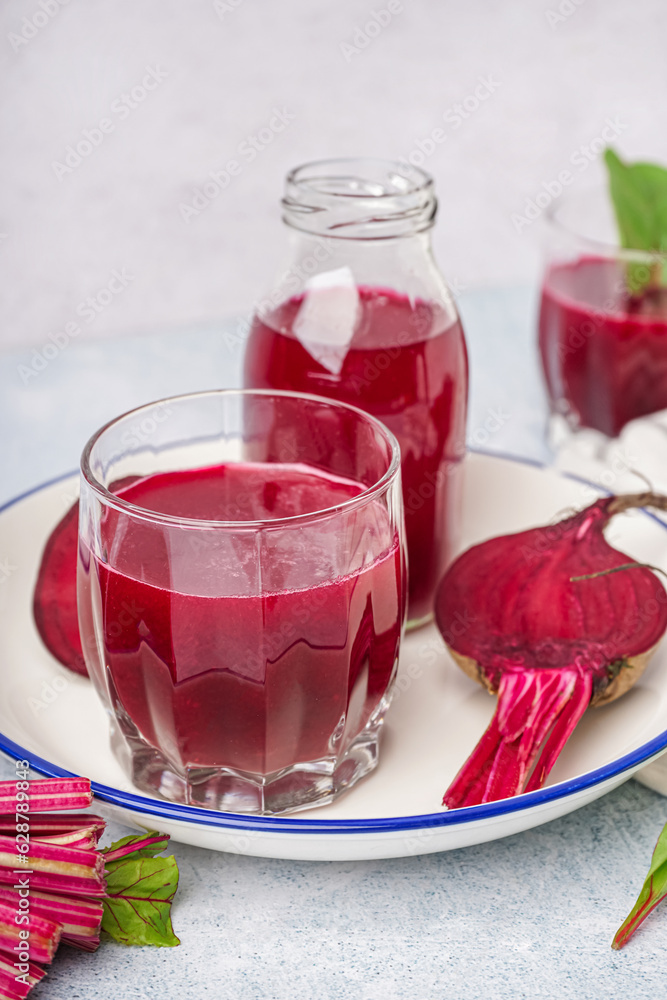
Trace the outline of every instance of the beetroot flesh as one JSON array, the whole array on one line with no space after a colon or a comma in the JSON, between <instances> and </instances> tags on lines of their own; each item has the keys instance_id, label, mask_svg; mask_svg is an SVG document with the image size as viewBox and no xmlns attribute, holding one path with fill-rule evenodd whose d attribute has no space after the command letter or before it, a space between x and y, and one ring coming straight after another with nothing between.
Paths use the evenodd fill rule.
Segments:
<instances>
[{"instance_id":1,"label":"beetroot flesh","mask_svg":"<svg viewBox=\"0 0 667 1000\"><path fill-rule=\"evenodd\" d=\"M607 572L632 561L607 543L602 532L612 515L634 507L651 506L667 509L667 498L648 493L606 498L558 523L488 540L467 550L454 562L441 581L436 598L436 621L452 654L461 668L499 696L492 722L444 795L443 804L451 808L480 804L540 788L589 704L603 704L622 694L635 681L667 627L667 592L650 568L635 565L617 572Z\"/></svg>"},{"instance_id":2,"label":"beetroot flesh","mask_svg":"<svg viewBox=\"0 0 667 1000\"><path fill-rule=\"evenodd\" d=\"M43 553L33 599L33 615L40 637L53 656L69 669L80 675L88 676L81 645L78 625L76 587L78 531L78 501L67 512L50 535Z\"/></svg>"}]
</instances>

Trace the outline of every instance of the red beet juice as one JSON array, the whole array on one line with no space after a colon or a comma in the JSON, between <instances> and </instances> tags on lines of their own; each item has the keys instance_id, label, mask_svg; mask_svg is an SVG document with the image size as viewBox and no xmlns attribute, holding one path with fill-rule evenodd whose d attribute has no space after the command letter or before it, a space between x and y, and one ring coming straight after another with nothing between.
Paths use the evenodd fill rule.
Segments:
<instances>
[{"instance_id":1,"label":"red beet juice","mask_svg":"<svg viewBox=\"0 0 667 1000\"><path fill-rule=\"evenodd\" d=\"M303 305L322 299L322 311L337 289L315 290L290 299L271 312L254 319L246 349L244 378L246 387L298 390L354 404L380 419L396 436L401 447L409 573L409 619L414 623L432 614L435 588L453 554L457 536L461 461L464 455L468 373L465 343L460 323L449 316L442 307L381 288L358 287L356 313L348 341L327 355L321 343L310 344L299 328Z\"/></svg>"},{"instance_id":2,"label":"red beet juice","mask_svg":"<svg viewBox=\"0 0 667 1000\"><path fill-rule=\"evenodd\" d=\"M249 528L246 534L220 532L198 545L191 529L182 544L191 546L191 558L173 558L174 533L168 542L154 523L124 516L109 506L101 532L107 562L93 557L81 542L79 577L80 624L85 648L91 648L93 614L100 616L105 640L94 674L106 663L106 676L93 679L108 688L117 718L128 717L147 743L160 750L179 774L189 767L213 767L266 775L299 762L318 760L340 751L363 729L385 695L396 665L403 612L400 550L385 510L372 503L358 509L365 537L375 538L377 558L353 573L338 575L336 565L342 559L340 531L323 525L318 544L298 547L298 531L285 532L280 558L261 560L262 532ZM232 463L213 467L151 475L117 491L124 500L161 514L221 521L262 521L299 515L343 504L363 491L363 485L302 465Z\"/></svg>"},{"instance_id":3,"label":"red beet juice","mask_svg":"<svg viewBox=\"0 0 667 1000\"><path fill-rule=\"evenodd\" d=\"M617 436L628 421L667 408L667 289L647 288L639 295L628 295L624 264L612 259L585 257L571 263L552 267L547 273L542 292L539 326L540 351L552 408L567 417L576 425L596 429L611 437Z\"/></svg>"}]
</instances>

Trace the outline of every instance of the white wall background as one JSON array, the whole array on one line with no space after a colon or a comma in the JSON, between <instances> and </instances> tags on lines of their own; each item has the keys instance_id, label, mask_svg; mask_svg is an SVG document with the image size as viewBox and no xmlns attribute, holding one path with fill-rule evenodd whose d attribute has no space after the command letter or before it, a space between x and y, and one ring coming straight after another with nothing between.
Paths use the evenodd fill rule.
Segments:
<instances>
[{"instance_id":1,"label":"white wall background","mask_svg":"<svg viewBox=\"0 0 667 1000\"><path fill-rule=\"evenodd\" d=\"M350 52L356 30L389 4L384 0L70 0L5 0L0 11L0 269L2 276L0 347L39 343L74 320L91 336L175 327L250 310L279 263L283 239L277 206L286 169L314 157L362 154L405 158L437 127L445 137L423 163L436 177L441 207L435 241L438 258L456 287L534 282L540 269L535 225L517 232L511 218L563 169L572 169L577 183L594 172L581 150L600 136L608 118L619 122L618 148L629 156L667 160L667 130L665 126L667 4L654 0L400 0L401 10L364 49ZM186 223L178 205L192 203L194 190L232 157L243 167L226 189ZM238 151L245 138L268 126L276 107L294 118L250 163ZM105 117L114 128L67 174L53 166ZM106 287L114 269L133 277L89 323L77 311L83 301ZM140 85L148 67L167 75L136 107L118 110L125 94ZM471 99L482 78L491 79L493 92L464 120L455 118L454 106Z\"/></svg>"}]
</instances>

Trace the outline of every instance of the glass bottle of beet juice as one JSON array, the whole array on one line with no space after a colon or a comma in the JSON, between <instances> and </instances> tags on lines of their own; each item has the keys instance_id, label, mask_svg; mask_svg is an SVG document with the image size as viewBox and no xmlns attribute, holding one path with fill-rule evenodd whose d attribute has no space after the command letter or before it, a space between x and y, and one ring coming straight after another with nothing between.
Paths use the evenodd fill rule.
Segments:
<instances>
[{"instance_id":1,"label":"glass bottle of beet juice","mask_svg":"<svg viewBox=\"0 0 667 1000\"><path fill-rule=\"evenodd\" d=\"M453 299L432 255L430 237L437 206L432 178L423 171L405 164L369 159L338 159L304 165L288 173L282 214L290 235L290 258L271 293L257 306L245 353L244 374L246 387L300 390L353 403L382 420L397 436L401 449L409 571L409 624L413 627L430 619L435 588L454 551L460 512L461 463L464 455L468 376L465 338Z\"/></svg>"}]
</instances>

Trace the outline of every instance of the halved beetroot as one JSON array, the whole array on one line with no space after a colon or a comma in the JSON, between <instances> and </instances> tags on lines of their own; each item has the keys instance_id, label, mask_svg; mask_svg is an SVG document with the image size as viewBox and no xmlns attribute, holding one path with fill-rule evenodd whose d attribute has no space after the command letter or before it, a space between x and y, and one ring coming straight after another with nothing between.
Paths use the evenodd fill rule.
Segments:
<instances>
[{"instance_id":1,"label":"halved beetroot","mask_svg":"<svg viewBox=\"0 0 667 1000\"><path fill-rule=\"evenodd\" d=\"M78 626L76 582L78 534L78 500L67 512L50 535L44 550L34 593L33 612L36 625L43 642L52 654L67 668L81 675L88 676L82 650Z\"/></svg>"}]
</instances>

